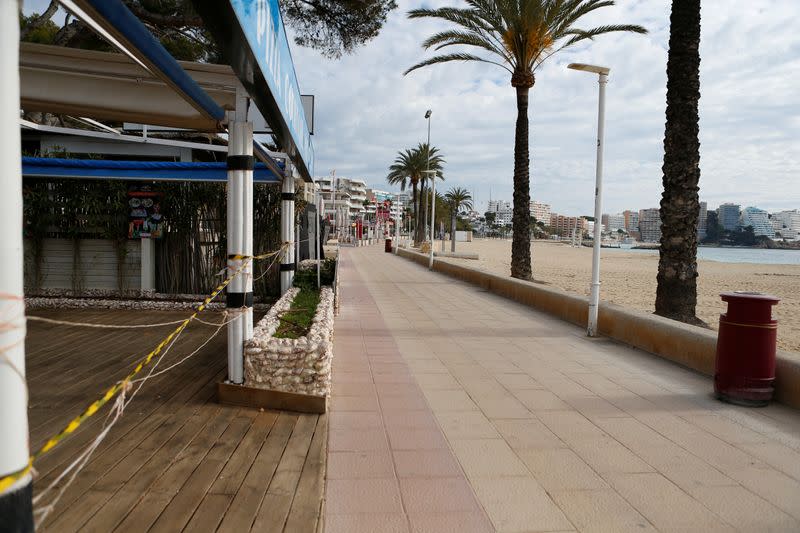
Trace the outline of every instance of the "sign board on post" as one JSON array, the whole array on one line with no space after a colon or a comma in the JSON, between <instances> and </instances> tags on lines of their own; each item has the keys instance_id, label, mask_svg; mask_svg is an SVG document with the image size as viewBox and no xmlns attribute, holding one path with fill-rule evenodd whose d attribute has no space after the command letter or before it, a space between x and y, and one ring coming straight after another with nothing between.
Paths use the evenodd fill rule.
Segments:
<instances>
[{"instance_id":1,"label":"sign board on post","mask_svg":"<svg viewBox=\"0 0 800 533\"><path fill-rule=\"evenodd\" d=\"M251 98L271 127L283 150L288 154L304 178L309 182L314 174L314 149L305 115L289 46L280 11L278 0L194 0L193 4L203 19L206 26L223 49L234 71Z\"/></svg>"}]
</instances>

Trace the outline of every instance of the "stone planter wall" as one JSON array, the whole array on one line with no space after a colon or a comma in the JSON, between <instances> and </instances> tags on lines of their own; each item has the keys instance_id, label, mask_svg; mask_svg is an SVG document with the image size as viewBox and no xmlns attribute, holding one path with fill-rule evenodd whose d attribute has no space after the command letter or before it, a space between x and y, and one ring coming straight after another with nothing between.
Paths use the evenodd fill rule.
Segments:
<instances>
[{"instance_id":1,"label":"stone planter wall","mask_svg":"<svg viewBox=\"0 0 800 533\"><path fill-rule=\"evenodd\" d=\"M290 308L293 300L299 289L292 288L278 300L263 319L255 326L253 338L245 344L244 364L245 368L245 385L251 387L318 396L329 396L332 353L334 294L330 287L322 287L320 301L308 334L297 339L274 338L273 336L279 324L279 315Z\"/></svg>"}]
</instances>

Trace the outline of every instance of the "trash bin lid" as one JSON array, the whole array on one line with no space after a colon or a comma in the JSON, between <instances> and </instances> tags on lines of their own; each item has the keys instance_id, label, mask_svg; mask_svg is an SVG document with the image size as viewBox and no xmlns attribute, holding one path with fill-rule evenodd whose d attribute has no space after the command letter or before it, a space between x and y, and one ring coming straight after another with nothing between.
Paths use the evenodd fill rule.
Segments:
<instances>
[{"instance_id":1,"label":"trash bin lid","mask_svg":"<svg viewBox=\"0 0 800 533\"><path fill-rule=\"evenodd\" d=\"M781 300L774 296L757 292L739 291L733 291L731 292L720 293L722 300L727 302L732 301L743 301L747 300L754 301L760 301L766 303L768 302L772 305L776 304Z\"/></svg>"}]
</instances>

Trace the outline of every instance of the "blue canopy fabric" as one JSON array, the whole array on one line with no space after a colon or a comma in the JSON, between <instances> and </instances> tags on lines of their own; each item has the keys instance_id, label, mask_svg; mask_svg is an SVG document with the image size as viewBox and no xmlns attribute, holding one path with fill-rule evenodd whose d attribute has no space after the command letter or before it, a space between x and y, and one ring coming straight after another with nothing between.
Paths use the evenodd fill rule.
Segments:
<instances>
[{"instance_id":1,"label":"blue canopy fabric","mask_svg":"<svg viewBox=\"0 0 800 533\"><path fill-rule=\"evenodd\" d=\"M145 181L176 181L221 182L227 181L227 168L225 162L168 162L97 160L50 158L22 157L22 177L93 179L107 179ZM254 183L280 183L280 178L259 161L254 167Z\"/></svg>"}]
</instances>

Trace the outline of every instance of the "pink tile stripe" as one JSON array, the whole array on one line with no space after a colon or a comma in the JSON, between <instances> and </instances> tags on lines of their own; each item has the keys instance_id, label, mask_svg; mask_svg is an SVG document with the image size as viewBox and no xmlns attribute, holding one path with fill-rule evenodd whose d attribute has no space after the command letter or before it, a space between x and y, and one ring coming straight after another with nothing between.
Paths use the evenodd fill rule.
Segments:
<instances>
[{"instance_id":1,"label":"pink tile stripe","mask_svg":"<svg viewBox=\"0 0 800 533\"><path fill-rule=\"evenodd\" d=\"M422 392L408 368L367 287L345 251L341 256L339 265L342 299L334 337L333 387L329 423L328 471L326 489L325 523L327 533L390 532L428 532L455 531L459 533L490 532L494 530L451 450Z\"/></svg>"}]
</instances>

